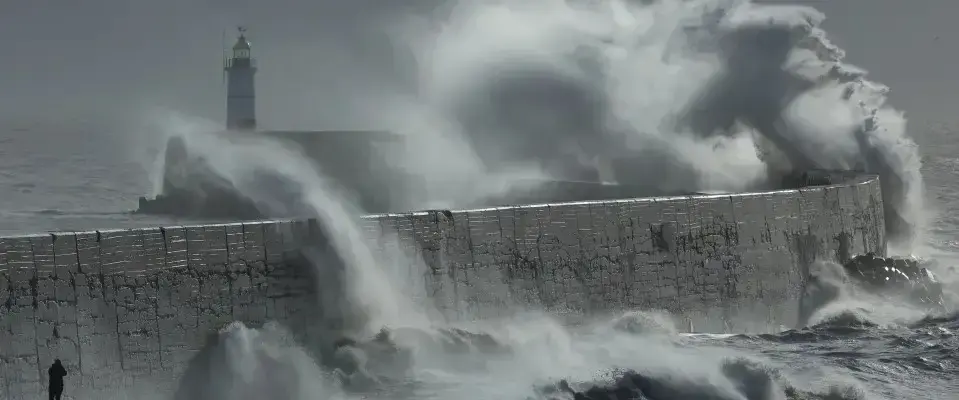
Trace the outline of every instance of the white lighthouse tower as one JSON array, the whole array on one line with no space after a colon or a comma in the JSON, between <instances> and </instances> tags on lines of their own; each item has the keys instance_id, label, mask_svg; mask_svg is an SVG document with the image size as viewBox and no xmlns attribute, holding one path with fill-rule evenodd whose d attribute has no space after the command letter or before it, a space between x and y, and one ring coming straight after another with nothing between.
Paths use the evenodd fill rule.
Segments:
<instances>
[{"instance_id":1,"label":"white lighthouse tower","mask_svg":"<svg viewBox=\"0 0 959 400\"><path fill-rule=\"evenodd\" d=\"M232 54L225 60L224 65L227 81L227 110L226 122L228 130L256 130L255 99L255 83L254 76L256 72L255 60L251 56L251 46L245 35L245 27L238 28L239 34L236 42L232 48Z\"/></svg>"}]
</instances>

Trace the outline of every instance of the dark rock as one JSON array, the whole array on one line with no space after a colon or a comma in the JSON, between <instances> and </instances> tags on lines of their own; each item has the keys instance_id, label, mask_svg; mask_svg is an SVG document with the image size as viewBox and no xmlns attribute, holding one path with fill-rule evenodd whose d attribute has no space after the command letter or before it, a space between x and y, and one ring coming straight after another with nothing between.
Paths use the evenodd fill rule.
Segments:
<instances>
[{"instance_id":1,"label":"dark rock","mask_svg":"<svg viewBox=\"0 0 959 400\"><path fill-rule=\"evenodd\" d=\"M825 392L813 392L795 387L776 369L756 361L743 358L731 358L723 361L719 369L719 374L708 377L685 375L678 371L654 373L629 370L613 372L610 380L602 383L583 383L571 385L568 381L562 380L555 384L538 388L540 397L552 400L566 399L579 400L725 400L815 399L860 400L864 398L858 390L834 386Z\"/></svg>"},{"instance_id":2,"label":"dark rock","mask_svg":"<svg viewBox=\"0 0 959 400\"><path fill-rule=\"evenodd\" d=\"M942 285L928 269L921 266L920 260L912 258L884 257L879 257L872 253L868 253L854 258L843 265L847 274L866 290L878 294L900 296L917 305L933 308L943 308L943 298Z\"/></svg>"}]
</instances>

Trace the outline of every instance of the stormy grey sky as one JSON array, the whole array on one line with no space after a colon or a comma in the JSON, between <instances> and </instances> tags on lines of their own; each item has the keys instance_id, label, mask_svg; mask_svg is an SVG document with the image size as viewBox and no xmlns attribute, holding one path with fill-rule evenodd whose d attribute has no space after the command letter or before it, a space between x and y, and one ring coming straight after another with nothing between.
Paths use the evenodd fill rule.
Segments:
<instances>
[{"instance_id":1,"label":"stormy grey sky","mask_svg":"<svg viewBox=\"0 0 959 400\"><path fill-rule=\"evenodd\" d=\"M364 75L357 65L382 66L388 59L359 63L351 59L384 53L363 47L384 45L382 35L376 36L378 14L391 12L392 7L372 6L377 1L229 0L166 0L161 2L137 0L87 0L80 2L49 0L4 0L0 10L0 37L6 38L7 49L0 66L0 108L23 119L40 115L89 115L118 114L148 106L169 106L198 115L223 119L224 93L221 77L221 42L224 29L232 42L237 24L248 25L261 67L258 81L260 117L269 126L286 128L271 122L284 121L297 125L320 123L308 116L323 117L316 109L334 107L328 115L343 115L336 105L338 94L350 91L351 79Z\"/></svg>"},{"instance_id":2,"label":"stormy grey sky","mask_svg":"<svg viewBox=\"0 0 959 400\"><path fill-rule=\"evenodd\" d=\"M391 70L393 61L381 51L387 42L380 32L384 18L400 7L426 7L441 0L378 1L374 0L85 0L80 2L57 0L0 0L0 36L5 44L0 63L0 118L17 121L39 118L119 118L151 106L165 106L218 120L223 119L223 87L221 83L221 34L226 29L230 40L238 23L249 25L261 71L258 76L259 118L269 128L317 128L337 119L340 125L363 119L349 114L352 108L344 98L375 75L357 67ZM953 78L956 69L959 32L954 26L954 17L959 11L959 3L954 0L808 0L827 15L826 27L834 39L849 52L849 60L871 71L876 79L893 87L895 103L916 118L937 119L952 117L959 80Z\"/></svg>"}]
</instances>

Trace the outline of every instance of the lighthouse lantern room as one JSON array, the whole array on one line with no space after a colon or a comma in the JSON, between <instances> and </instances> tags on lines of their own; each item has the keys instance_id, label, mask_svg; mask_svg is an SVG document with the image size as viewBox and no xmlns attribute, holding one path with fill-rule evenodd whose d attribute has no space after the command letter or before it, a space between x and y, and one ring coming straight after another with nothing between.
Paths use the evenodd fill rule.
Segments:
<instances>
[{"instance_id":1,"label":"lighthouse lantern room","mask_svg":"<svg viewBox=\"0 0 959 400\"><path fill-rule=\"evenodd\" d=\"M255 104L255 83L254 76L256 72L255 60L251 56L251 46L245 35L245 29L240 26L237 40L232 48L232 52L224 63L224 69L227 81L227 111L226 121L228 130L256 130Z\"/></svg>"}]
</instances>

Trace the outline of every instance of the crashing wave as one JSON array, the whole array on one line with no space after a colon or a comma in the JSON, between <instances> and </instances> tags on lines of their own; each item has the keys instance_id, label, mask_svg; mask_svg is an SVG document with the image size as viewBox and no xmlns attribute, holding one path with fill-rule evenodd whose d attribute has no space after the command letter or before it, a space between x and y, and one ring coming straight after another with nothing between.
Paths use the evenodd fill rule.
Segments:
<instances>
[{"instance_id":1,"label":"crashing wave","mask_svg":"<svg viewBox=\"0 0 959 400\"><path fill-rule=\"evenodd\" d=\"M843 63L844 52L831 43L819 26L825 16L811 8L792 6L757 6L744 4L739 7L713 11L726 17L714 24L704 24L702 28L712 37L718 37L717 44L726 66L690 105L683 119L694 131L706 136L735 132L735 122L742 122L756 129L783 157L766 156L764 160L771 171L785 171L778 174L813 169L861 170L880 175L888 236L891 241L909 241L915 233L921 188L917 151L914 145L899 132L901 117L885 104L888 87L867 80L865 71ZM803 108L811 97L845 110L849 114L832 122L825 113L817 128L813 128L803 121ZM835 131L810 132L810 129L830 129Z\"/></svg>"},{"instance_id":2,"label":"crashing wave","mask_svg":"<svg viewBox=\"0 0 959 400\"><path fill-rule=\"evenodd\" d=\"M726 360L719 366L715 379L699 380L685 379L675 376L658 376L654 373L646 373L630 370L613 372L611 382L599 384L595 383L585 383L573 386L567 380L562 380L556 384L541 388L540 392L545 398L553 400L565 399L584 400L665 400L688 399L731 400L811 400L815 399L832 400L865 400L865 393L857 388L836 386L830 388L825 392L817 392L802 390L793 386L776 370L756 361L745 358L731 358Z\"/></svg>"},{"instance_id":3,"label":"crashing wave","mask_svg":"<svg viewBox=\"0 0 959 400\"><path fill-rule=\"evenodd\" d=\"M372 198L389 203L375 208L398 212L387 192L400 192L417 198L401 205L415 208L437 203L459 209L470 202L458 199L464 190L470 199L487 198L492 193L473 193L484 184L465 190L460 182L499 178L518 165L535 165L557 181L615 182L645 196L776 188L784 176L809 169L863 171L881 176L885 219L890 241L910 240L919 222L921 183L916 146L904 131L904 118L886 104L887 87L867 80L865 71L843 63L844 52L831 43L819 26L825 16L808 6L754 5L745 1L571 2L537 0L526 6L462 2L428 39L416 35L409 47L423 61L421 89L424 105L441 123L423 122L406 105L386 104L384 115L400 114L399 120L376 121L405 134L403 149L384 155L404 168L382 168L375 173L344 175L357 182L338 182L343 186L373 186ZM191 195L216 199L231 188L209 182L210 190L181 182L154 202L144 199L144 211L190 209L177 206ZM170 176L196 177L178 170L200 168L175 156L165 165ZM463 134L462 148L435 150L439 140ZM530 24L513 38L502 26ZM422 171L386 178L385 173L422 167ZM536 186L533 182L509 181L497 187ZM478 172L458 164L478 157ZM238 203L236 212L254 213L247 201ZM168 154L179 153L178 144L171 142ZM220 213L226 208L193 206ZM474 46L463 46L466 40L477 40ZM549 12L529 14L536 7Z\"/></svg>"},{"instance_id":4,"label":"crashing wave","mask_svg":"<svg viewBox=\"0 0 959 400\"><path fill-rule=\"evenodd\" d=\"M240 322L234 322L209 336L206 344L192 359L183 373L173 400L257 400L269 398L289 400L313 398L317 395L332 395L338 392L330 374L325 373L295 341L286 330L275 324L268 324L261 329L250 329Z\"/></svg>"},{"instance_id":5,"label":"crashing wave","mask_svg":"<svg viewBox=\"0 0 959 400\"><path fill-rule=\"evenodd\" d=\"M848 275L867 291L884 295L902 298L919 306L933 310L945 310L942 284L938 281L931 271L921 266L920 260L913 258L885 257L879 257L872 253L855 257L843 265Z\"/></svg>"},{"instance_id":6,"label":"crashing wave","mask_svg":"<svg viewBox=\"0 0 959 400\"><path fill-rule=\"evenodd\" d=\"M816 329L866 329L878 326L907 326L926 315L941 315L951 307L945 299L942 285L928 269L922 266L920 260L914 258L882 257L870 253L852 258L842 265L828 261L819 261L810 265L803 294L800 300L800 314L799 327L810 327Z\"/></svg>"}]
</instances>

